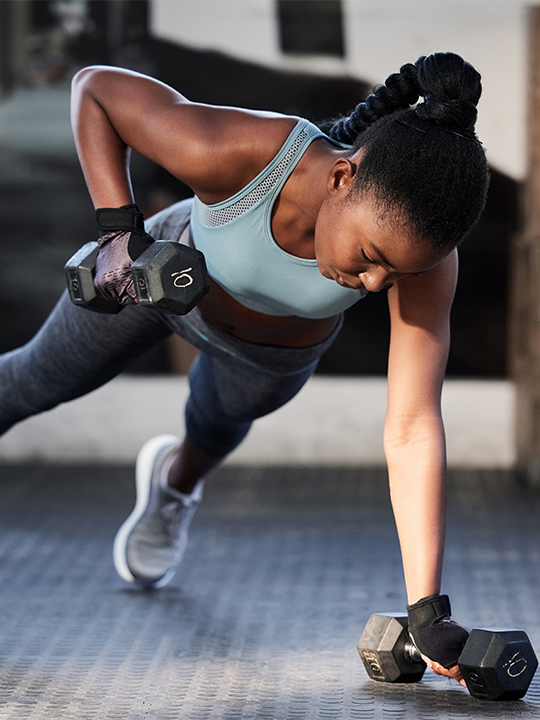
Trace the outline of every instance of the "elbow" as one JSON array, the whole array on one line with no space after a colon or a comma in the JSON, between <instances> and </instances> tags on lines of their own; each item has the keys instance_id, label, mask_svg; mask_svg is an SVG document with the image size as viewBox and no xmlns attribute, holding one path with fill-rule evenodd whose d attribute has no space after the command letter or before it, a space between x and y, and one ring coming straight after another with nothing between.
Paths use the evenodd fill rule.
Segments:
<instances>
[{"instance_id":1,"label":"elbow","mask_svg":"<svg viewBox=\"0 0 540 720\"><path fill-rule=\"evenodd\" d=\"M96 85L106 74L110 73L113 68L101 65L90 65L79 70L72 78L71 86L72 94L78 94L96 86Z\"/></svg>"},{"instance_id":2,"label":"elbow","mask_svg":"<svg viewBox=\"0 0 540 720\"><path fill-rule=\"evenodd\" d=\"M415 443L418 438L417 418L413 416L402 416L394 417L387 415L384 428L383 441L384 449L386 453L401 449Z\"/></svg>"},{"instance_id":3,"label":"elbow","mask_svg":"<svg viewBox=\"0 0 540 720\"><path fill-rule=\"evenodd\" d=\"M73 76L71 84L72 90L74 92L81 89L88 81L100 68L100 66L94 66L86 66L80 70Z\"/></svg>"},{"instance_id":4,"label":"elbow","mask_svg":"<svg viewBox=\"0 0 540 720\"><path fill-rule=\"evenodd\" d=\"M411 417L395 419L387 418L385 425L383 441L386 455L391 455L407 449L416 448L426 445L439 444L442 440L444 444L444 426L441 414L437 411L415 417Z\"/></svg>"},{"instance_id":5,"label":"elbow","mask_svg":"<svg viewBox=\"0 0 540 720\"><path fill-rule=\"evenodd\" d=\"M391 494L396 483L400 483L403 477L421 477L426 475L430 477L439 478L444 474L446 466L446 446L443 422L440 417L433 417L417 424L416 428L389 428L384 437L384 449L389 476Z\"/></svg>"}]
</instances>

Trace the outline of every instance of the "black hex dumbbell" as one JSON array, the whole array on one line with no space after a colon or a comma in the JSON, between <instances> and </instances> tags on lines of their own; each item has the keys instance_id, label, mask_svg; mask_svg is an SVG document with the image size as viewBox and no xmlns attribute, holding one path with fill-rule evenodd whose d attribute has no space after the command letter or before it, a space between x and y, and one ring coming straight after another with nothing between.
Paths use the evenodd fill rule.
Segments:
<instances>
[{"instance_id":1,"label":"black hex dumbbell","mask_svg":"<svg viewBox=\"0 0 540 720\"><path fill-rule=\"evenodd\" d=\"M133 264L131 269L138 304L176 315L184 315L196 306L209 290L209 283L204 256L200 251L178 243L162 241L155 241ZM96 263L99 247L97 242L89 242L77 251L68 261L65 266L65 271L70 299L76 305L99 312L118 313L124 308L118 303L104 299L94 286Z\"/></svg>"},{"instance_id":2,"label":"black hex dumbbell","mask_svg":"<svg viewBox=\"0 0 540 720\"><path fill-rule=\"evenodd\" d=\"M506 629L501 630L473 629L458 660L458 664L471 695L479 699L496 700L513 700L522 698L526 693L538 666L538 661L526 633L521 630ZM380 613L371 616L360 638L357 648L369 676L374 680L393 683L404 682L417 682L422 678L426 665L408 633L408 616L400 613Z\"/></svg>"}]
</instances>

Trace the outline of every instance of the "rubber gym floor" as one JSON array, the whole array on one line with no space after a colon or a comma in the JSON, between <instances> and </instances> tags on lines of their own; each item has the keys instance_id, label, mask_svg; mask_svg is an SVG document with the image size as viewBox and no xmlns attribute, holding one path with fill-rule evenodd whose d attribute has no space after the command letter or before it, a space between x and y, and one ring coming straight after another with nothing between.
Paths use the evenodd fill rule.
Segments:
<instances>
[{"instance_id":1,"label":"rubber gym floor","mask_svg":"<svg viewBox=\"0 0 540 720\"><path fill-rule=\"evenodd\" d=\"M522 701L489 702L472 699L465 689L428 671L418 684L396 686L369 681L354 647L371 612L403 609L405 600L397 541L389 503L386 475L382 469L322 468L220 468L208 479L205 499L194 521L187 556L172 584L158 591L138 591L117 578L111 561L111 544L116 530L133 504L132 469L124 466L0 466L0 718L79 719L271 720L328 719L540 718L540 671ZM539 589L540 492L522 486L509 471L453 471L449 491L449 522L444 588L452 597L455 617L468 626L525 628L538 653L540 649Z\"/></svg>"}]
</instances>

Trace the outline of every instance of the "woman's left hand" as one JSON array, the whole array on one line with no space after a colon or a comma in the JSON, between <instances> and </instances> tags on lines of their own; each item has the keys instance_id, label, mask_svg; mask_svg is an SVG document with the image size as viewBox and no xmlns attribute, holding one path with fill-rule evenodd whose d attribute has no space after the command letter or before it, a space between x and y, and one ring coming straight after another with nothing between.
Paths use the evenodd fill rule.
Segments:
<instances>
[{"instance_id":1,"label":"woman's left hand","mask_svg":"<svg viewBox=\"0 0 540 720\"><path fill-rule=\"evenodd\" d=\"M423 660L425 661L427 665L435 674L445 676L454 679L466 688L465 680L464 680L460 669L458 665L456 665L448 669L444 668L440 663L433 661L426 657L422 655Z\"/></svg>"}]
</instances>

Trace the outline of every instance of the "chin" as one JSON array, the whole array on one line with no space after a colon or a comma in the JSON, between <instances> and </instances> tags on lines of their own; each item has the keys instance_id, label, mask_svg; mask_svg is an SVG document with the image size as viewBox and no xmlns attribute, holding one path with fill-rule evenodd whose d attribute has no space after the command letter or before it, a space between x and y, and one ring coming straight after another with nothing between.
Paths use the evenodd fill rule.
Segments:
<instances>
[{"instance_id":1,"label":"chin","mask_svg":"<svg viewBox=\"0 0 540 720\"><path fill-rule=\"evenodd\" d=\"M320 265L318 265L320 274L325 278L331 280L333 280L334 279L332 274L328 271L324 270Z\"/></svg>"}]
</instances>

